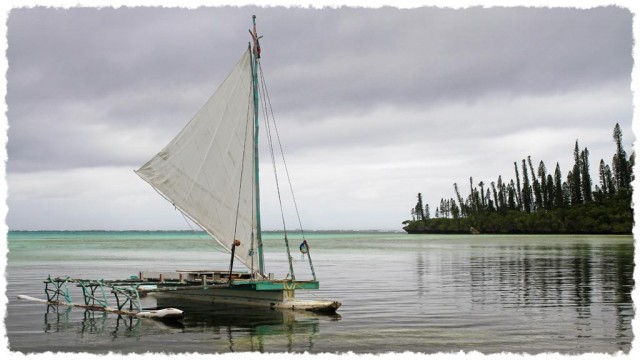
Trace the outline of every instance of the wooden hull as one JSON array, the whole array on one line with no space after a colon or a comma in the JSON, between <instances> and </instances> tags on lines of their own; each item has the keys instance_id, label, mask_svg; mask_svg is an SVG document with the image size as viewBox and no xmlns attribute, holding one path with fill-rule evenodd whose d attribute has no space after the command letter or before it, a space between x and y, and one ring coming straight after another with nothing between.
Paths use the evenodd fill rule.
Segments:
<instances>
[{"instance_id":1,"label":"wooden hull","mask_svg":"<svg viewBox=\"0 0 640 360\"><path fill-rule=\"evenodd\" d=\"M341 306L341 303L335 301L313 300L296 299L287 293L292 291L278 290L267 291L245 290L241 290L229 288L187 289L182 289L178 288L174 290L150 292L157 300L159 307L179 306L180 302L187 301L198 302L204 304L225 304L243 306L253 306L277 309L297 310L324 313L335 313L337 309Z\"/></svg>"},{"instance_id":2,"label":"wooden hull","mask_svg":"<svg viewBox=\"0 0 640 360\"><path fill-rule=\"evenodd\" d=\"M253 306L277 309L299 310L326 313L335 313L342 303L334 301L324 301L295 299L295 290L311 290L319 288L319 283L315 281L303 281L264 279L260 280L252 279L246 274L240 273L233 273L231 282L229 285L229 274L222 271L206 270L198 271L180 271L173 273L162 273L140 272L138 279L143 283L137 288L141 295L149 294L155 296L158 301L158 306L165 307L177 307L184 301L192 301L204 304L228 304L240 306Z\"/></svg>"}]
</instances>

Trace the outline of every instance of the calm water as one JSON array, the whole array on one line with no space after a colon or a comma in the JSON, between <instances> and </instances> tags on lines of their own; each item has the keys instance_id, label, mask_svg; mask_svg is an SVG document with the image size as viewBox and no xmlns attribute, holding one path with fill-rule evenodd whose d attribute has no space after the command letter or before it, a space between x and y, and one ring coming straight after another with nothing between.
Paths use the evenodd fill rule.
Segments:
<instances>
[{"instance_id":1,"label":"calm water","mask_svg":"<svg viewBox=\"0 0 640 360\"><path fill-rule=\"evenodd\" d=\"M55 308L15 299L20 294L44 298L43 280L49 275L103 279L124 279L142 270L228 269L228 256L203 235L184 232L14 232L9 234L9 251L7 264L8 298L6 326L10 350L25 353L52 351L105 353L182 352L217 353L253 351L260 352L333 352L378 353L410 351L428 353L476 350L486 354L506 351L531 353L556 352L568 354L594 352L606 353L629 352L632 344L634 244L631 236L440 236L387 233L307 233L316 272L321 282L321 290L307 293L306 297L338 300L344 303L337 317L267 310L183 307L186 317L182 322L166 323L152 320L120 318L116 315L90 312L79 309ZM288 273L281 234L266 234L266 269L280 277ZM297 251L298 240L292 235L297 279L311 278L308 263ZM144 306L155 306L148 297Z\"/></svg>"}]
</instances>

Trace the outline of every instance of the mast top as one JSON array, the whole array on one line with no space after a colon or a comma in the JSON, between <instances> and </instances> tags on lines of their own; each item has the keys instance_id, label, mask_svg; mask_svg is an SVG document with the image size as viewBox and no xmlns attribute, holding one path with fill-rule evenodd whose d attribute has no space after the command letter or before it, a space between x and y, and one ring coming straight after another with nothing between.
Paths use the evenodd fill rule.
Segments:
<instances>
[{"instance_id":1,"label":"mast top","mask_svg":"<svg viewBox=\"0 0 640 360\"><path fill-rule=\"evenodd\" d=\"M250 30L249 31L253 39L253 53L256 59L259 59L261 51L259 41L259 39L263 37L257 35L256 24L256 15L252 15L253 23L253 30L254 31Z\"/></svg>"}]
</instances>

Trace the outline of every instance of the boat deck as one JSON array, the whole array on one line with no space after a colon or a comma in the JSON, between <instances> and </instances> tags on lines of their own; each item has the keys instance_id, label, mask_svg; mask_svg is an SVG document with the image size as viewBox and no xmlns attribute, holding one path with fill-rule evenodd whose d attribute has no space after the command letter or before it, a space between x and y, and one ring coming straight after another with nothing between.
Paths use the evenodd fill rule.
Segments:
<instances>
[{"instance_id":1,"label":"boat deck","mask_svg":"<svg viewBox=\"0 0 640 360\"><path fill-rule=\"evenodd\" d=\"M187 271L180 270L173 272L159 272L143 271L139 272L138 276L125 281L140 283L142 292L151 292L188 287L193 288L230 287L238 289L242 289L264 291L286 291L308 289L308 290L319 289L319 282L311 280L303 281L288 279L283 279L279 280L271 278L267 279L252 279L250 274L245 272L234 272L230 274L228 271L212 270L203 270ZM157 289L145 288L144 285L156 285ZM231 277L231 283L228 281Z\"/></svg>"}]
</instances>

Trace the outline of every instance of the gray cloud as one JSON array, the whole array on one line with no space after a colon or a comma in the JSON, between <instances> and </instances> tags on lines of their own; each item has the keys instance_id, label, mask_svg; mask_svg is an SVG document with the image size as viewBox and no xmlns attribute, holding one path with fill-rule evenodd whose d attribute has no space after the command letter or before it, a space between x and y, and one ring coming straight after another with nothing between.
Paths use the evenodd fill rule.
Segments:
<instances>
[{"instance_id":1,"label":"gray cloud","mask_svg":"<svg viewBox=\"0 0 640 360\"><path fill-rule=\"evenodd\" d=\"M263 52L262 64L285 146L305 183L323 196L305 195L312 205L348 201L347 211L370 212L369 219L403 219L415 192L428 190L430 204L450 195L452 182L466 183L469 177L512 178L512 163L528 155L552 168L556 161L569 162L575 138L591 150L593 165L602 157L609 163L612 152L610 133L615 122L622 123L626 143L632 143L631 122L632 12L615 6L589 9L539 8L472 8L460 10L427 7L409 10L346 8L333 9L232 7L187 9L167 8L56 8L13 9L8 17L7 84L10 208L28 212L37 201L24 194L45 192L76 172L89 182L89 168L100 168L98 175L121 178L105 169L127 172L143 163L169 141L221 82L248 45L251 14L257 14ZM318 227L340 227L339 221L326 218L324 204L311 211ZM108 194L122 203L134 197L136 205L146 202L129 193L120 195L115 187ZM41 179L24 187L12 186L11 182L34 177ZM79 198L68 200L91 208L99 205ZM388 212L374 213L371 203L383 204ZM341 172L359 168L358 176L343 177ZM56 178L56 184L48 184L42 174ZM19 214L9 213L10 227ZM370 227L363 217L361 227Z\"/></svg>"},{"instance_id":2,"label":"gray cloud","mask_svg":"<svg viewBox=\"0 0 640 360\"><path fill-rule=\"evenodd\" d=\"M277 58L273 61L284 64L275 78L283 79L279 94L303 93L311 96L285 96L285 109L318 109L319 98L338 112L356 107L366 108L372 104L395 104L422 106L429 103L457 100L474 100L495 92L515 96L528 93L561 92L586 86L596 87L605 81L628 80L632 64L631 49L631 16L627 11L617 8L603 8L595 10L545 9L488 9L476 8L461 10L423 8L412 10L340 10L312 13L298 27L312 30L311 35L301 30L290 34L273 50L277 54L285 53L292 65L290 70L286 59ZM291 56L278 48L300 43L304 49L311 48L312 57L305 53ZM332 46L339 37L340 45Z\"/></svg>"},{"instance_id":3,"label":"gray cloud","mask_svg":"<svg viewBox=\"0 0 640 360\"><path fill-rule=\"evenodd\" d=\"M553 92L561 93L581 88L597 88L613 82L629 87L631 64L631 15L628 10L612 7L591 10L528 8L473 8L465 10L426 8L407 10L391 9L296 9L251 8L201 8L196 10L153 8L14 9L9 16L8 78L9 132L9 171L28 168L17 164L28 154L33 145L28 139L38 141L41 151L47 152L47 133L56 131L55 116L75 116L59 111L70 102L93 104L95 113L103 120L123 126L147 124L161 127L188 119L226 74L247 41L248 14L257 13L264 48L263 65L266 69L274 106L282 116L295 113L299 121L320 119L328 115L367 113L381 106L412 107L422 108L452 101L475 101L495 93L510 97ZM48 167L74 165L68 153L66 158L47 159ZM182 96L187 89L198 89L191 99ZM139 102L140 93L157 95ZM37 126L48 116L51 122L47 127ZM73 128L64 128L69 138L73 141ZM91 119L73 119L80 123ZM42 139L35 138L43 131Z\"/></svg>"}]
</instances>

